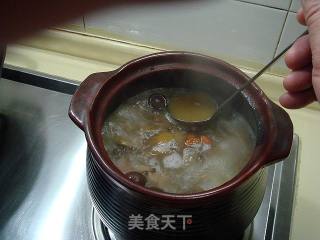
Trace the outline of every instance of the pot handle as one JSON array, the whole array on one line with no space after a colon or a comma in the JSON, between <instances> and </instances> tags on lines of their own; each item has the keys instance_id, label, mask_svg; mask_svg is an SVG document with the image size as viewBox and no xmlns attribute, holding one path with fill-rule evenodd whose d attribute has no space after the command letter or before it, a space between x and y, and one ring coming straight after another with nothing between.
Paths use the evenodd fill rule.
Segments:
<instances>
[{"instance_id":1,"label":"pot handle","mask_svg":"<svg viewBox=\"0 0 320 240\"><path fill-rule=\"evenodd\" d=\"M293 125L289 115L286 111L279 106L272 102L271 103L272 111L274 116L276 129L275 128L276 136L272 146L270 154L268 156L263 164L265 166L267 166L273 164L282 160L288 156L290 152L292 144L293 138Z\"/></svg>"},{"instance_id":2,"label":"pot handle","mask_svg":"<svg viewBox=\"0 0 320 240\"><path fill-rule=\"evenodd\" d=\"M104 72L96 73L92 74L85 79L80 85L77 90L74 94L71 101L69 109L69 116L74 123L81 129L84 130L84 126L87 119L89 109L90 109L95 97L99 91L103 86L113 75L114 71L110 72Z\"/></svg>"}]
</instances>

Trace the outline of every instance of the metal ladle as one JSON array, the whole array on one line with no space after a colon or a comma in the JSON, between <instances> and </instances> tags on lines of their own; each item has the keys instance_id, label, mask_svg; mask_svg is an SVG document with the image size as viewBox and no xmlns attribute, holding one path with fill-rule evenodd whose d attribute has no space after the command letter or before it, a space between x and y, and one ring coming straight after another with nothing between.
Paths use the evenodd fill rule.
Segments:
<instances>
[{"instance_id":1,"label":"metal ladle","mask_svg":"<svg viewBox=\"0 0 320 240\"><path fill-rule=\"evenodd\" d=\"M282 56L290 49L296 40L293 42L275 57L264 67L254 76L248 81L244 84L218 106L216 111L213 111L212 115L206 119L205 119L198 121L185 121L182 119L176 119L172 113L170 112L170 108L166 108L171 118L175 121L185 125L193 126L206 124L217 118L217 117L227 105L231 103L235 98L240 93L249 86L259 77L272 65ZM298 37L299 38L304 35L308 34L308 31L305 31L303 34Z\"/></svg>"}]
</instances>

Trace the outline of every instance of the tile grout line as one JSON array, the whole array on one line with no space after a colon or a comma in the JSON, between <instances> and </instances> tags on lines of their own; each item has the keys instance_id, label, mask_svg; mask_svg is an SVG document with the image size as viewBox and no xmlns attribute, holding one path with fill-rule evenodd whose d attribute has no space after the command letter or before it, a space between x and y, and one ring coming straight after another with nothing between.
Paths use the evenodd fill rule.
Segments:
<instances>
[{"instance_id":1,"label":"tile grout line","mask_svg":"<svg viewBox=\"0 0 320 240\"><path fill-rule=\"evenodd\" d=\"M287 9L276 7L263 4L257 3L253 3L246 0L233 0L233 1L245 3L252 5L256 5L257 6L269 8L278 10L287 11Z\"/></svg>"},{"instance_id":2,"label":"tile grout line","mask_svg":"<svg viewBox=\"0 0 320 240\"><path fill-rule=\"evenodd\" d=\"M290 10L292 3L293 0L291 0L290 3L288 10L285 17L284 22L282 26L281 30L276 46L273 54L273 58L274 58L276 54L279 47L280 43L283 33L285 26L286 25Z\"/></svg>"},{"instance_id":3,"label":"tile grout line","mask_svg":"<svg viewBox=\"0 0 320 240\"><path fill-rule=\"evenodd\" d=\"M82 16L82 20L84 29L85 32L86 30L86 25L85 20L85 16Z\"/></svg>"},{"instance_id":4,"label":"tile grout line","mask_svg":"<svg viewBox=\"0 0 320 240\"><path fill-rule=\"evenodd\" d=\"M140 43L132 42L115 38L105 36L101 36L93 34L89 32L81 32L69 29L52 29L54 30L62 32L70 33L85 37L88 37L96 39L105 40L118 43L125 44L136 47L146 48L151 50L160 51L171 50L154 46L145 45Z\"/></svg>"}]
</instances>

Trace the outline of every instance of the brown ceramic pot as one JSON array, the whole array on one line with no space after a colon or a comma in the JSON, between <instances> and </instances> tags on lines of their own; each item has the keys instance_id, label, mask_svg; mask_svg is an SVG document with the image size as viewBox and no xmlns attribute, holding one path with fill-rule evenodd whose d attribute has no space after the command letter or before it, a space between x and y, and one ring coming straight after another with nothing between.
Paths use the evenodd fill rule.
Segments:
<instances>
[{"instance_id":1,"label":"brown ceramic pot","mask_svg":"<svg viewBox=\"0 0 320 240\"><path fill-rule=\"evenodd\" d=\"M128 180L115 166L110 159L105 149L101 132L106 116L128 98L148 89L162 87L176 87L200 89L207 92L220 102L232 93L235 89L248 80L248 76L236 68L220 60L198 54L182 52L164 52L146 56L132 61L112 72L98 73L92 74L82 83L72 99L69 111L70 118L85 132L88 145L87 168L87 176L90 193L94 206L103 222L115 235L118 240L163 239L238 239L255 217L263 198L266 186L266 166L284 158L289 154L293 137L293 128L292 123L287 113L269 100L258 86L254 84L248 88L231 104L230 108L244 116L254 130L257 139L255 148L251 158L248 163L238 175L221 186L207 191L193 194L175 195L154 191L135 184ZM173 215L172 219L175 223L176 229L150 230L140 230L136 228L129 230L129 220L130 216L139 214L147 218L151 213L164 220L163 215ZM184 230L182 219L178 215L192 215L192 223L189 219Z\"/></svg>"}]
</instances>

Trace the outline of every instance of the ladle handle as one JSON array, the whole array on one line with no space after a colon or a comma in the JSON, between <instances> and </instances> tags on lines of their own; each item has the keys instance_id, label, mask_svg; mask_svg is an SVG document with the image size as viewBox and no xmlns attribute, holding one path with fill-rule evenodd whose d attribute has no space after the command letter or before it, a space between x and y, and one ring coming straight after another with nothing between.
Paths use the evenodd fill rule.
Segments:
<instances>
[{"instance_id":1,"label":"ladle handle","mask_svg":"<svg viewBox=\"0 0 320 240\"><path fill-rule=\"evenodd\" d=\"M230 102L231 102L234 97L235 97L240 93L246 88L250 85L258 78L271 66L281 57L291 48L297 39L304 35L308 34L308 30L307 30L302 34L293 42L282 51L276 56L255 75L249 80L241 86L219 106L219 109L221 109Z\"/></svg>"},{"instance_id":2,"label":"ladle handle","mask_svg":"<svg viewBox=\"0 0 320 240\"><path fill-rule=\"evenodd\" d=\"M91 74L86 80L82 82L77 90L74 95L70 104L69 111L69 115L72 120L77 126L83 130L86 121L90 110L96 96L107 80L108 81L112 76L114 72L104 72Z\"/></svg>"}]
</instances>

